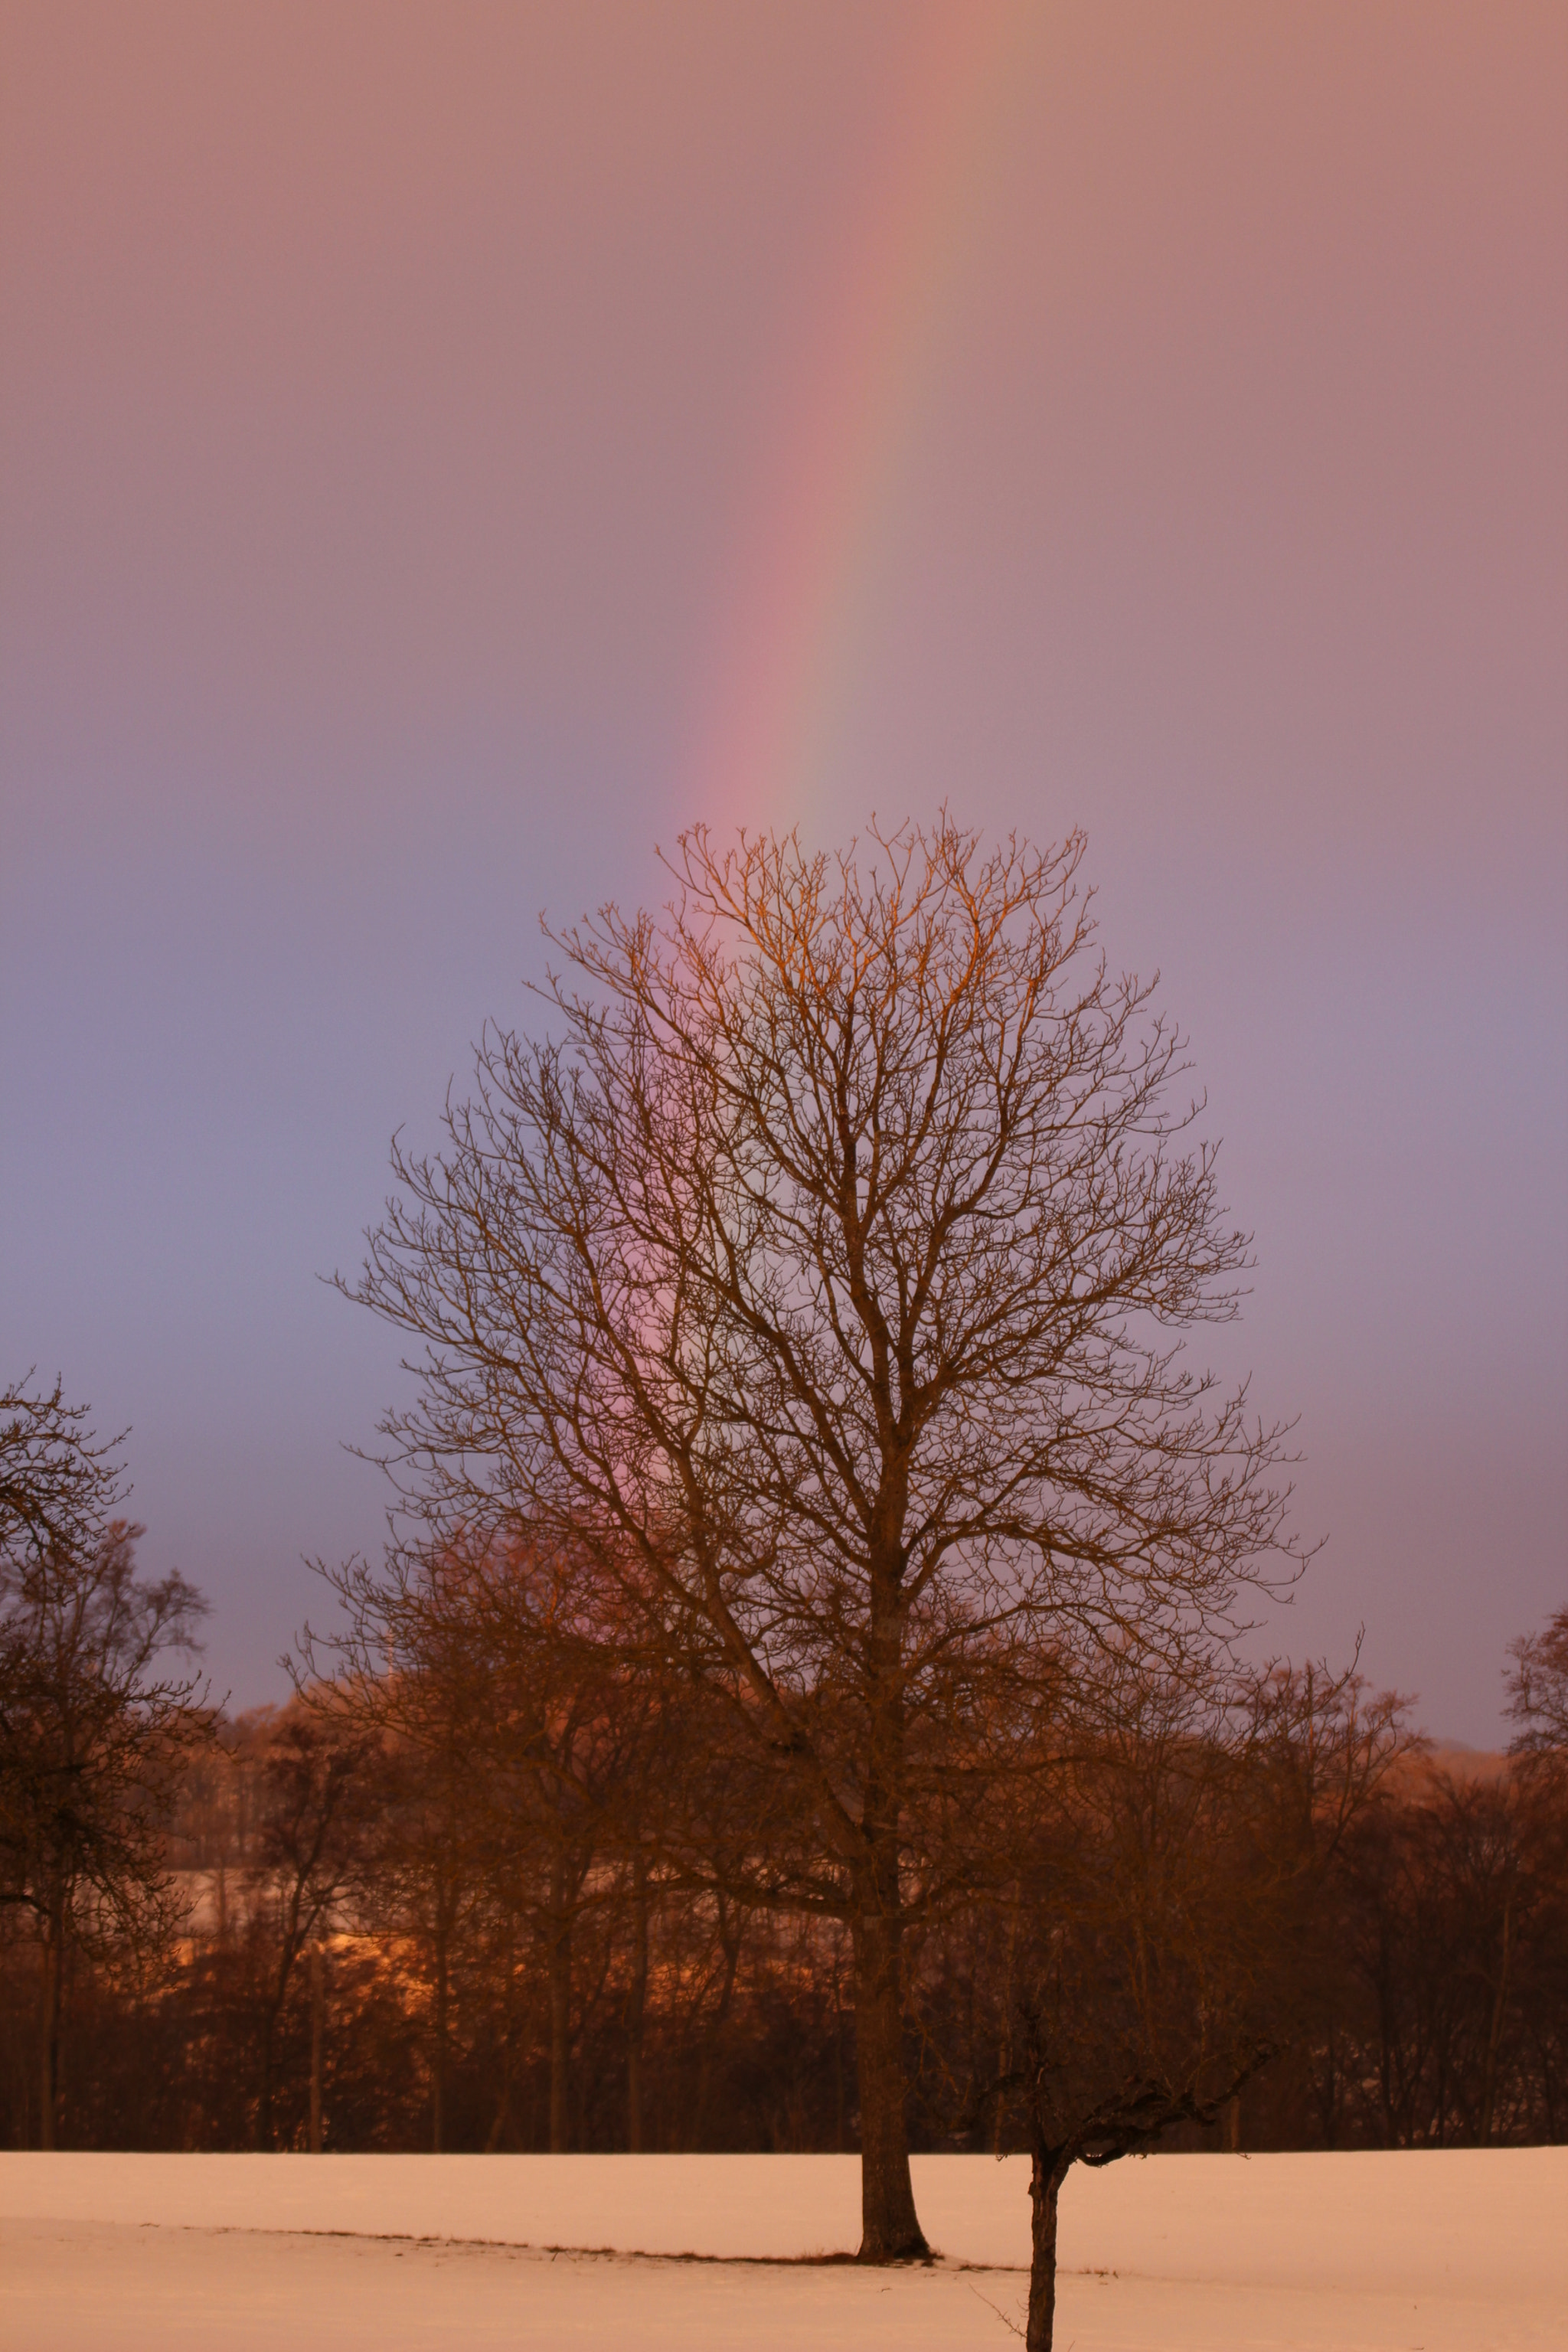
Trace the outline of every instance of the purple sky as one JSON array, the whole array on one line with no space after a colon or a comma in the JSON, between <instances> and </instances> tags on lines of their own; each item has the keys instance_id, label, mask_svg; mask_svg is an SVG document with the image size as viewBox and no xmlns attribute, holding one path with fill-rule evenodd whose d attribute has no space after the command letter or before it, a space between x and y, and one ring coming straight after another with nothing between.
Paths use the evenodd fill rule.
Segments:
<instances>
[{"instance_id":1,"label":"purple sky","mask_svg":"<svg viewBox=\"0 0 1568 2352\"><path fill-rule=\"evenodd\" d=\"M526 1022L540 913L660 895L654 847L692 819L791 824L831 847L873 810L1057 835L1085 824L1111 955L1163 978L1207 1086L1232 1208L1258 1232L1256 1294L1221 1360L1252 1368L1262 1409L1300 1417L1300 1528L1330 1538L1279 1638L1342 1655L1363 1620L1369 1671L1415 1693L1434 1731L1493 1741L1505 1643L1565 1600L1568 612L1568 16L1559 5L898 5L162 6L0 5L0 1379L37 1361L130 1441L147 1565L177 1564L214 1597L210 1664L240 1704L279 1692L274 1660L313 1598L300 1556L375 1544L383 1496L350 1454L397 1384L389 1338L321 1286L378 1211L392 1129L424 1136L483 1018Z\"/></svg>"}]
</instances>

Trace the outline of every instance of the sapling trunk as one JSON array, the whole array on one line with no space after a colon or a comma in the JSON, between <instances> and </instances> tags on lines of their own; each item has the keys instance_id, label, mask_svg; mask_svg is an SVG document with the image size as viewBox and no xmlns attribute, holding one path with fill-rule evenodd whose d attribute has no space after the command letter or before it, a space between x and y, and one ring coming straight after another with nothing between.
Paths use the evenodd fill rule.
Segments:
<instances>
[{"instance_id":1,"label":"sapling trunk","mask_svg":"<svg viewBox=\"0 0 1568 2352\"><path fill-rule=\"evenodd\" d=\"M1072 2160L1056 2150L1047 2148L1036 2135L1032 2154L1031 2199L1031 2266L1026 2335L1026 2352L1052 2352L1055 2313L1058 2206L1060 2189Z\"/></svg>"},{"instance_id":2,"label":"sapling trunk","mask_svg":"<svg viewBox=\"0 0 1568 2352\"><path fill-rule=\"evenodd\" d=\"M632 1875L634 1931L631 1977L626 2005L626 2134L628 2152L641 2153L643 2142L643 2053L648 1965L648 1911L646 1854L639 1843L634 1857Z\"/></svg>"},{"instance_id":3,"label":"sapling trunk","mask_svg":"<svg viewBox=\"0 0 1568 2352\"><path fill-rule=\"evenodd\" d=\"M322 2093L324 2010L324 1958L320 1940L312 1943L310 1958L310 2061L309 2120L309 2149L311 2154L322 2153Z\"/></svg>"}]
</instances>

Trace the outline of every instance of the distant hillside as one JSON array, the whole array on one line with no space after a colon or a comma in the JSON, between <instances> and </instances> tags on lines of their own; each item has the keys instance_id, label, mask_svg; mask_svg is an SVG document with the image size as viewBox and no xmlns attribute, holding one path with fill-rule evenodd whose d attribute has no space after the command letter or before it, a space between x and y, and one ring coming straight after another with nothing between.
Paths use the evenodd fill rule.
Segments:
<instances>
[{"instance_id":1,"label":"distant hillside","mask_svg":"<svg viewBox=\"0 0 1568 2352\"><path fill-rule=\"evenodd\" d=\"M1434 1739L1424 1754L1410 1760L1410 1777L1444 1775L1458 1783L1493 1783L1508 1772L1511 1760L1506 1752L1474 1748L1462 1742Z\"/></svg>"}]
</instances>

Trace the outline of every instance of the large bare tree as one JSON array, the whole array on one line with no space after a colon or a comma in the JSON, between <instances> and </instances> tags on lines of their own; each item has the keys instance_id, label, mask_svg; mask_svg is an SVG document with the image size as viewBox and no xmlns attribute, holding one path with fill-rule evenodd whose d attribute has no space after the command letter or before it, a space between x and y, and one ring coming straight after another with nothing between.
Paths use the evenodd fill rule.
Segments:
<instances>
[{"instance_id":1,"label":"large bare tree","mask_svg":"<svg viewBox=\"0 0 1568 2352\"><path fill-rule=\"evenodd\" d=\"M769 836L722 852L701 828L682 837L665 917L601 915L562 935L541 1038L487 1030L468 1100L449 1099L438 1153L393 1153L398 1187L353 1293L414 1340L419 1402L386 1423L388 1462L426 1516L466 1530L510 1520L598 1550L642 1615L637 1639L670 1647L716 1692L814 1825L819 1894L849 1925L854 1954L865 2260L923 2252L908 2166L900 1951L911 1904L919 1906L921 1801L941 1782L943 1727L963 1723L974 1683L1021 1657L1113 1636L1178 1664L1186 1642L1223 1625L1281 1545L1280 1438L1181 1360L1182 1331L1234 1315L1249 1244L1223 1217L1210 1145L1192 1140L1184 1043L1139 979L1113 974L1095 950L1079 835L1042 853L1014 842L990 852L944 817L827 859Z\"/></svg>"}]
</instances>

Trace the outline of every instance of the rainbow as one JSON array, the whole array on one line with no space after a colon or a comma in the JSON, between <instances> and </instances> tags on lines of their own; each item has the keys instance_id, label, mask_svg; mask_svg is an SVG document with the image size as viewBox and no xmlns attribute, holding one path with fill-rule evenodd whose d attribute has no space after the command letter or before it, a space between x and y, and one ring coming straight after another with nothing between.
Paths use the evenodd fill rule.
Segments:
<instances>
[{"instance_id":1,"label":"rainbow","mask_svg":"<svg viewBox=\"0 0 1568 2352\"><path fill-rule=\"evenodd\" d=\"M866 616L878 583L878 559L914 457L930 394L944 357L963 273L986 213L995 159L1007 142L1011 96L1025 79L1021 51L1041 22L1036 6L976 0L941 0L913 19L884 135L869 163L858 218L851 222L832 293L790 389L785 432L760 472L703 691L689 777L698 812L711 821L811 824L821 805L826 756L850 704Z\"/></svg>"}]
</instances>

